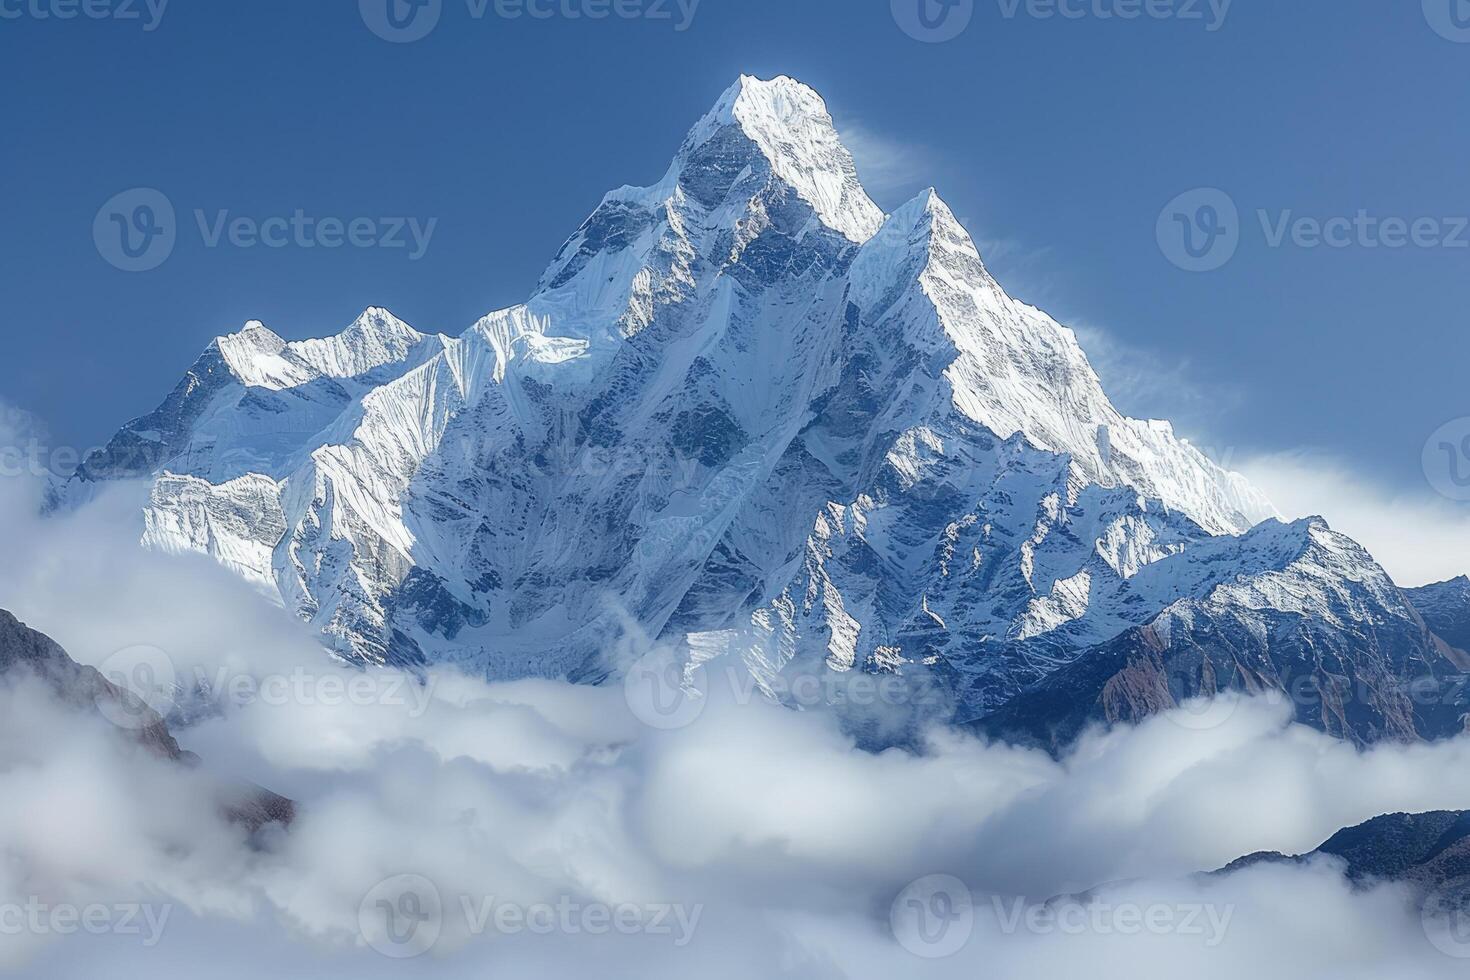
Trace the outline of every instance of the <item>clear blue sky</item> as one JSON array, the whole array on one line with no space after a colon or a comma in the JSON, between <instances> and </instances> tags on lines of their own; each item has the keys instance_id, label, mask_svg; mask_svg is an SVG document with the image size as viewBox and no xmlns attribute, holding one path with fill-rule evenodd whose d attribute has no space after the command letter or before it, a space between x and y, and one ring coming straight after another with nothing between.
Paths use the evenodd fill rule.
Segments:
<instances>
[{"instance_id":1,"label":"clear blue sky","mask_svg":"<svg viewBox=\"0 0 1470 980\"><path fill-rule=\"evenodd\" d=\"M1254 213L1419 218L1470 215L1470 46L1436 34L1417 0L1237 0L1218 31L1203 21L1099 19L1088 0L1081 20L1004 14L1011 0L977 0L969 28L947 44L919 43L898 28L888 0L703 0L687 32L667 20L505 19L470 16L466 0L445 0L439 27L418 43L390 44L367 29L356 0L173 0L152 32L140 20L36 18L58 0L0 0L0 65L4 89L0 205L6 325L0 396L46 417L59 440L85 447L158 402L210 338L258 317L289 338L331 333L369 305L385 305L421 329L457 333L486 311L523 300L557 248L611 186L656 180L688 127L740 73L795 75L819 89L854 142L875 197L888 209L933 183L982 244L991 267L1013 293L1081 326L1124 410L1179 418L1183 430L1238 457L1304 447L1324 448L1391 486L1425 489L1420 458L1425 439L1445 420L1469 414L1470 248L1270 248ZM415 262L401 249L204 248L193 209L236 216L438 217L427 253ZM181 237L167 262L147 273L123 273L103 261L93 243L93 219L110 196L137 186L159 188L179 211ZM1238 254L1219 271L1189 274L1167 261L1155 236L1161 209L1178 194L1200 186L1226 189L1243 214ZM1138 384L1138 369L1161 371L1164 385Z\"/></svg>"}]
</instances>

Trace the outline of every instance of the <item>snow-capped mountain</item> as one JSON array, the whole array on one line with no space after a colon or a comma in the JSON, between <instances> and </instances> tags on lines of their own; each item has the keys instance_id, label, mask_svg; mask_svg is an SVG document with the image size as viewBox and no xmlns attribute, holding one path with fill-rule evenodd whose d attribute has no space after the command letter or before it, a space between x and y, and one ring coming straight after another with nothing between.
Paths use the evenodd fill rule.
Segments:
<instances>
[{"instance_id":1,"label":"snow-capped mountain","mask_svg":"<svg viewBox=\"0 0 1470 980\"><path fill-rule=\"evenodd\" d=\"M1362 548L1317 518L1288 525L1265 523L1239 540L1254 545L1263 559L1254 573L1237 573L1207 592L1173 602L1147 624L1126 631L1080 655L979 722L979 731L1011 741L1025 741L1058 750L1091 723L1136 722L1196 697L1231 691L1274 697L1291 705L1298 721L1361 744L1385 740L1437 739L1470 731L1470 692L1462 681L1470 669L1470 656L1450 646L1428 626L1418 610ZM1191 552L1170 561L1196 561L1203 553Z\"/></svg>"},{"instance_id":2,"label":"snow-capped mountain","mask_svg":"<svg viewBox=\"0 0 1470 980\"><path fill-rule=\"evenodd\" d=\"M711 637L765 681L793 671L923 672L942 677L962 716L984 715L1100 644L1186 604L1287 603L1309 593L1327 605L1282 612L1318 621L1395 616L1403 598L1366 554L1344 543L1326 576L1379 584L1343 609L1305 584L1320 569L1303 559L1318 525L1283 527L1265 497L1157 422L1126 418L1113 407L1071 330L1008 295L987 271L971 238L932 190L886 216L870 199L819 95L797 81L741 78L694 127L657 184L611 191L560 251L525 305L491 313L457 337L423 335L374 308L338 336L288 344L258 323L215 341L156 412L128 425L59 492L62 501L84 498L99 481L141 475L152 481L143 539L151 548L212 554L316 625L340 655L366 662L451 662L496 678L546 675L596 681L619 669L605 654L616 636Z\"/></svg>"}]
</instances>

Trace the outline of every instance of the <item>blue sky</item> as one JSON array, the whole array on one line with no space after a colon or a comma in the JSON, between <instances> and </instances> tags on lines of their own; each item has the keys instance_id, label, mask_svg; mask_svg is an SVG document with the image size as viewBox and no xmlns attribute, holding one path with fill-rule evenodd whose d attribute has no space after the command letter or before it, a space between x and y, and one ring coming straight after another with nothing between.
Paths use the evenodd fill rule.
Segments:
<instances>
[{"instance_id":1,"label":"blue sky","mask_svg":"<svg viewBox=\"0 0 1470 980\"><path fill-rule=\"evenodd\" d=\"M1131 0L1066 0L1067 18L1045 0L960 0L966 29L942 44L919 41L901 29L912 0L702 0L682 31L689 0L618 0L659 17L567 18L599 0L493 0L478 19L475 0L443 0L437 28L416 43L389 43L370 30L355 0L172 1L157 19L144 0L87 0L108 17L56 18L70 0L0 0L0 76L6 87L0 211L7 323L0 396L48 419L57 441L86 447L158 401L211 337L258 317L289 338L334 332L368 305L385 305L421 329L457 333L484 312L523 300L556 249L611 186L656 180L689 126L740 73L796 75L824 93L877 201L890 209L930 183L940 189L1010 291L1077 326L1122 408L1135 414L1169 416L1228 463L1309 449L1393 494L1433 496L1420 457L1431 432L1470 411L1463 369L1470 351L1470 236L1453 219L1468 214L1470 43L1466 0L1237 0L1150 0L1157 15L1122 20ZM259 220L275 216L437 219L421 258L405 228L406 248L206 247L194 210ZM111 196L138 186L159 189L181 217L169 259L149 272L120 272L94 246L93 220ZM1158 235L1164 206L1194 188L1221 188L1239 211L1236 253L1221 269L1189 273L1172 262ZM1387 248L1379 231L1346 231L1346 247L1316 246L1295 219L1352 219L1363 211L1372 219L1425 220L1419 245ZM496 4L544 3L552 18L497 17ZM1182 221L1202 221L1198 199L1184 198Z\"/></svg>"}]
</instances>

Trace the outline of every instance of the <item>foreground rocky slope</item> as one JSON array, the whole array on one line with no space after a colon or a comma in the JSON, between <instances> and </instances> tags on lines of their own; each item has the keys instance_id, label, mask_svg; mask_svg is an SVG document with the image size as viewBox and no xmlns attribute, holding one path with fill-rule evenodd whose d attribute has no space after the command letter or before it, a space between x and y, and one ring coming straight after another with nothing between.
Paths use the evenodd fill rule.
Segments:
<instances>
[{"instance_id":1,"label":"foreground rocky slope","mask_svg":"<svg viewBox=\"0 0 1470 980\"><path fill-rule=\"evenodd\" d=\"M24 676L37 678L47 686L58 701L76 710L91 712L103 711L127 721L126 732L140 744L159 756L175 761L183 760L185 756L162 718L137 696L107 680L94 668L78 664L57 644L48 637L27 627L8 612L0 609L0 678L14 680Z\"/></svg>"},{"instance_id":2,"label":"foreground rocky slope","mask_svg":"<svg viewBox=\"0 0 1470 980\"><path fill-rule=\"evenodd\" d=\"M12 683L28 677L42 681L58 701L80 714L104 718L116 727L117 734L170 763L192 767L200 766L199 757L180 748L163 718L134 693L109 681L97 669L74 662L60 646L40 632L30 629L5 610L0 610L0 683ZM225 781L216 786L216 802L223 816L253 832L271 823L289 824L295 818L295 803L259 787Z\"/></svg>"}]
</instances>

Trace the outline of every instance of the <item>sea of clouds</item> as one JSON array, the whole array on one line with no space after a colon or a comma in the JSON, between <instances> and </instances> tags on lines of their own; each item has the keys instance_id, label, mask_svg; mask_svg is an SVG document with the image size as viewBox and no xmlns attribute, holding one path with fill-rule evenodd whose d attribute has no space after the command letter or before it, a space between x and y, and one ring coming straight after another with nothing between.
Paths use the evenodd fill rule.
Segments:
<instances>
[{"instance_id":1,"label":"sea of clouds","mask_svg":"<svg viewBox=\"0 0 1470 980\"><path fill-rule=\"evenodd\" d=\"M80 662L105 667L130 650L162 655L179 678L210 678L210 691L178 709L192 720L174 733L203 765L178 766L133 747L115 719L59 705L33 680L0 684L0 972L35 978L236 977L984 977L1463 977L1470 951L1428 931L1415 898L1395 885L1355 891L1331 862L1200 876L1252 851L1308 852L1343 827L1389 812L1470 808L1470 740L1361 750L1290 723L1288 707L1244 699L1087 737L1062 760L936 728L919 751L862 752L827 712L787 710L712 687L697 719L669 731L643 724L619 685L595 688L543 681L496 684L440 671L423 678L336 666L293 618L205 558L148 554L138 548L137 487L118 487L76 513L41 519L39 480L0 481L0 605L58 641ZM298 801L298 820L253 835L221 818L211 796L220 778L257 783Z\"/></svg>"}]
</instances>

